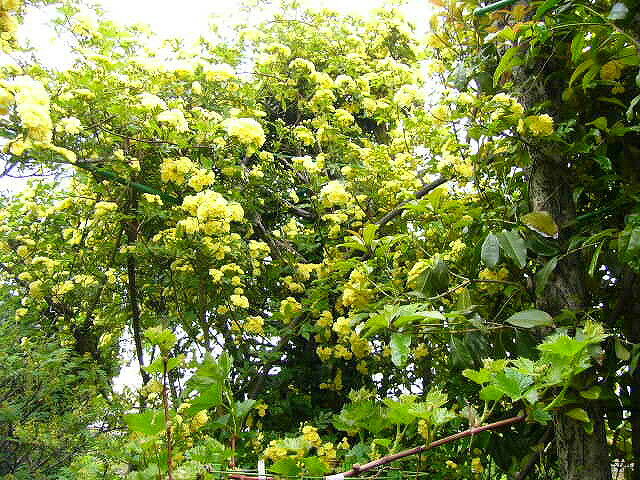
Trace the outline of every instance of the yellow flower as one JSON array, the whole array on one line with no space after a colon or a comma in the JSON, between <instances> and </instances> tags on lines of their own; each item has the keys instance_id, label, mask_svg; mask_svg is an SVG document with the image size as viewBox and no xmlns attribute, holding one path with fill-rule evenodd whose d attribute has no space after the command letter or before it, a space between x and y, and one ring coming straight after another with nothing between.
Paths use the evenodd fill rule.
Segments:
<instances>
[{"instance_id":1,"label":"yellow flower","mask_svg":"<svg viewBox=\"0 0 640 480\"><path fill-rule=\"evenodd\" d=\"M95 209L94 216L97 218L105 215L110 212L117 210L118 206L115 202L111 202L102 201L95 204Z\"/></svg>"},{"instance_id":2,"label":"yellow flower","mask_svg":"<svg viewBox=\"0 0 640 480\"><path fill-rule=\"evenodd\" d=\"M322 442L317 430L317 428L309 425L305 425L302 429L303 436L305 440L315 446L320 446Z\"/></svg>"},{"instance_id":3,"label":"yellow flower","mask_svg":"<svg viewBox=\"0 0 640 480\"><path fill-rule=\"evenodd\" d=\"M204 188L212 184L215 180L215 176L213 172L204 169L200 169L193 175L191 177L188 182L188 185L196 191L199 192Z\"/></svg>"},{"instance_id":4,"label":"yellow flower","mask_svg":"<svg viewBox=\"0 0 640 480\"><path fill-rule=\"evenodd\" d=\"M232 294L230 298L231 303L236 306L242 308L249 308L249 303L248 298L242 295Z\"/></svg>"},{"instance_id":5,"label":"yellow flower","mask_svg":"<svg viewBox=\"0 0 640 480\"><path fill-rule=\"evenodd\" d=\"M478 474L484 472L484 468L479 457L475 457L472 459L471 468L472 472Z\"/></svg>"},{"instance_id":6,"label":"yellow flower","mask_svg":"<svg viewBox=\"0 0 640 480\"><path fill-rule=\"evenodd\" d=\"M329 182L321 189L320 198L324 206L329 207L348 203L350 196L341 182L333 180Z\"/></svg>"},{"instance_id":7,"label":"yellow flower","mask_svg":"<svg viewBox=\"0 0 640 480\"><path fill-rule=\"evenodd\" d=\"M304 145L312 145L315 141L313 134L310 130L303 126L299 126L294 129L293 133L296 139L300 140Z\"/></svg>"},{"instance_id":8,"label":"yellow flower","mask_svg":"<svg viewBox=\"0 0 640 480\"><path fill-rule=\"evenodd\" d=\"M538 136L548 136L554 133L554 122L552 117L546 114L535 116L530 116L526 118L526 123L529 129L533 135Z\"/></svg>"},{"instance_id":9,"label":"yellow flower","mask_svg":"<svg viewBox=\"0 0 640 480\"><path fill-rule=\"evenodd\" d=\"M156 109L166 109L166 103L159 97L153 94L147 93L146 92L139 95L139 103L143 108L151 110Z\"/></svg>"},{"instance_id":10,"label":"yellow flower","mask_svg":"<svg viewBox=\"0 0 640 480\"><path fill-rule=\"evenodd\" d=\"M602 80L609 81L613 81L618 80L621 76L624 65L623 63L617 60L611 60L603 65L600 70L600 76Z\"/></svg>"},{"instance_id":11,"label":"yellow flower","mask_svg":"<svg viewBox=\"0 0 640 480\"><path fill-rule=\"evenodd\" d=\"M263 334L264 332L263 325L264 327L264 319L259 316L248 316L244 324L244 328L246 332L257 334ZM263 416L265 415L260 415Z\"/></svg>"},{"instance_id":12,"label":"yellow flower","mask_svg":"<svg viewBox=\"0 0 640 480\"><path fill-rule=\"evenodd\" d=\"M263 129L259 122L251 118L229 118L224 123L225 129L229 135L235 137L243 144L250 144L259 148L265 143L265 134Z\"/></svg>"},{"instance_id":13,"label":"yellow flower","mask_svg":"<svg viewBox=\"0 0 640 480\"><path fill-rule=\"evenodd\" d=\"M176 131L181 133L188 131L189 127L187 121L184 116L184 113L180 110L176 108L170 110L166 110L160 113L156 116L156 120L160 123L165 123L175 128Z\"/></svg>"},{"instance_id":14,"label":"yellow flower","mask_svg":"<svg viewBox=\"0 0 640 480\"><path fill-rule=\"evenodd\" d=\"M260 402L256 404L255 403L254 408L258 411L258 415L263 418L266 414L266 410L268 409L268 405L262 402Z\"/></svg>"},{"instance_id":15,"label":"yellow flower","mask_svg":"<svg viewBox=\"0 0 640 480\"><path fill-rule=\"evenodd\" d=\"M294 318L298 316L302 311L302 306L292 297L288 297L281 301L279 312L284 316L285 322Z\"/></svg>"},{"instance_id":16,"label":"yellow flower","mask_svg":"<svg viewBox=\"0 0 640 480\"><path fill-rule=\"evenodd\" d=\"M62 131L68 134L78 134L81 129L81 123L79 119L75 117L67 117L61 119L56 127L56 131Z\"/></svg>"},{"instance_id":17,"label":"yellow flower","mask_svg":"<svg viewBox=\"0 0 640 480\"><path fill-rule=\"evenodd\" d=\"M208 422L209 418L206 410L201 410L195 414L192 419L190 425L191 431L195 431L199 429L204 426Z\"/></svg>"},{"instance_id":18,"label":"yellow flower","mask_svg":"<svg viewBox=\"0 0 640 480\"><path fill-rule=\"evenodd\" d=\"M228 80L235 77L234 68L227 64L212 64L204 67L203 71L206 81L221 81Z\"/></svg>"},{"instance_id":19,"label":"yellow flower","mask_svg":"<svg viewBox=\"0 0 640 480\"><path fill-rule=\"evenodd\" d=\"M23 125L28 130L28 135L31 139L45 143L50 143L52 132L52 123L49 113L50 103L49 96L42 83L27 76L20 76L7 83L7 88L15 95L16 109L17 113Z\"/></svg>"}]
</instances>

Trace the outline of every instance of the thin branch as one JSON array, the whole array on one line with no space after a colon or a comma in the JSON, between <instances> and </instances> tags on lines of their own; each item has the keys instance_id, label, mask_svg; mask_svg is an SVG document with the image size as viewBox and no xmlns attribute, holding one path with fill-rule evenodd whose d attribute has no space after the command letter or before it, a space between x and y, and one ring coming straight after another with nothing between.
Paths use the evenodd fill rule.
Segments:
<instances>
[{"instance_id":1,"label":"thin branch","mask_svg":"<svg viewBox=\"0 0 640 480\"><path fill-rule=\"evenodd\" d=\"M388 223L392 220L400 215L406 208L407 204L411 201L420 199L438 187L445 183L449 181L449 178L441 177L419 190L415 194L415 198L410 200L404 201L396 208L382 217L382 218L375 223L381 227Z\"/></svg>"},{"instance_id":2,"label":"thin branch","mask_svg":"<svg viewBox=\"0 0 640 480\"><path fill-rule=\"evenodd\" d=\"M336 480L344 478L353 477L359 474L403 458L421 453L439 446L456 441L460 439L478 434L485 431L494 430L524 421L526 417L525 415L517 416L482 426L470 428L462 432L457 433L432 442L427 445L423 445L399 452L395 454L389 455L362 465L353 465L352 469L344 472L324 477L327 480ZM235 480L256 480L256 476L237 474L232 474L228 476ZM273 477L264 477L264 480L274 480Z\"/></svg>"}]
</instances>

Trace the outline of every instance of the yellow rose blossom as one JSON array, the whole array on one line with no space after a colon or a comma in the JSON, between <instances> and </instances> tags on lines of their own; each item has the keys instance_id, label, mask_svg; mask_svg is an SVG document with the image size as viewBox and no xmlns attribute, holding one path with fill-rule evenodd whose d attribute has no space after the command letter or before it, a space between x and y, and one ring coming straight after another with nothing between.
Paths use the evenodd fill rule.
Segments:
<instances>
[{"instance_id":1,"label":"yellow rose blossom","mask_svg":"<svg viewBox=\"0 0 640 480\"><path fill-rule=\"evenodd\" d=\"M263 129L259 122L251 118L229 118L224 123L225 129L230 136L235 137L243 144L250 144L259 148L265 143L265 134Z\"/></svg>"},{"instance_id":2,"label":"yellow rose blossom","mask_svg":"<svg viewBox=\"0 0 640 480\"><path fill-rule=\"evenodd\" d=\"M350 196L341 182L337 181L330 181L321 189L320 198L324 206L329 207L348 203Z\"/></svg>"},{"instance_id":3,"label":"yellow rose blossom","mask_svg":"<svg viewBox=\"0 0 640 480\"><path fill-rule=\"evenodd\" d=\"M534 136L548 136L554 133L554 122L552 117L546 114L536 116L530 116L525 119L526 124L528 128Z\"/></svg>"}]
</instances>

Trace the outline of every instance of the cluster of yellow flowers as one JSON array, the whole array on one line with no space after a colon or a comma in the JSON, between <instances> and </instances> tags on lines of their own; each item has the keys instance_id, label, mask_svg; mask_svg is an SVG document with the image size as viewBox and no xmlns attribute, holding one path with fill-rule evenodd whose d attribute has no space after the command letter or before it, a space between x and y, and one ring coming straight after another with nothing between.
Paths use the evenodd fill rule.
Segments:
<instances>
[{"instance_id":1,"label":"cluster of yellow flowers","mask_svg":"<svg viewBox=\"0 0 640 480\"><path fill-rule=\"evenodd\" d=\"M5 82L5 87L13 93L15 100L17 113L31 140L48 144L51 140L53 126L50 116L50 101L49 96L42 83L28 76L18 76L10 82Z\"/></svg>"},{"instance_id":2,"label":"cluster of yellow flowers","mask_svg":"<svg viewBox=\"0 0 640 480\"><path fill-rule=\"evenodd\" d=\"M524 112L524 107L514 98L504 93L498 93L492 97L490 104L496 105L496 107L491 114L491 119L494 120L506 115L513 115L517 117L521 116Z\"/></svg>"},{"instance_id":3,"label":"cluster of yellow flowers","mask_svg":"<svg viewBox=\"0 0 640 480\"><path fill-rule=\"evenodd\" d=\"M279 310L283 317L284 322L288 323L302 312L302 307L300 303L296 299L292 297L287 297L286 299L282 300L280 306Z\"/></svg>"},{"instance_id":4,"label":"cluster of yellow flowers","mask_svg":"<svg viewBox=\"0 0 640 480\"><path fill-rule=\"evenodd\" d=\"M263 402L259 402L254 405L254 407L257 411L260 417L264 417L268 408L268 405Z\"/></svg>"},{"instance_id":5,"label":"cluster of yellow flowers","mask_svg":"<svg viewBox=\"0 0 640 480\"><path fill-rule=\"evenodd\" d=\"M529 131L532 135L542 137L552 135L554 132L554 122L552 117L547 114L542 114L544 115L529 116L519 121L517 129L519 133L523 134Z\"/></svg>"},{"instance_id":6,"label":"cluster of yellow flowers","mask_svg":"<svg viewBox=\"0 0 640 480\"><path fill-rule=\"evenodd\" d=\"M262 146L266 140L264 131L260 123L254 119L250 118L229 118L223 122L224 127L229 135L237 138L239 142L245 145L249 145L254 148L258 148Z\"/></svg>"},{"instance_id":7,"label":"cluster of yellow flowers","mask_svg":"<svg viewBox=\"0 0 640 480\"><path fill-rule=\"evenodd\" d=\"M264 334L264 319L259 316L248 316L245 321L243 327L246 332L256 334Z\"/></svg>"},{"instance_id":8,"label":"cluster of yellow flowers","mask_svg":"<svg viewBox=\"0 0 640 480\"><path fill-rule=\"evenodd\" d=\"M316 174L321 172L324 167L324 159L319 154L314 163L314 161L311 156L293 157L292 160L293 167L299 170L304 170L312 174Z\"/></svg>"},{"instance_id":9,"label":"cluster of yellow flowers","mask_svg":"<svg viewBox=\"0 0 640 480\"><path fill-rule=\"evenodd\" d=\"M163 111L156 116L156 120L160 123L166 124L174 128L178 133L183 133L189 130L189 126L183 112L180 109L174 108L172 109Z\"/></svg>"},{"instance_id":10,"label":"cluster of yellow flowers","mask_svg":"<svg viewBox=\"0 0 640 480\"><path fill-rule=\"evenodd\" d=\"M173 182L177 184L183 184L185 181L185 176L194 172L198 169L196 166L188 157L180 157L176 159L170 158L164 159L160 167L161 179L164 182Z\"/></svg>"},{"instance_id":11,"label":"cluster of yellow flowers","mask_svg":"<svg viewBox=\"0 0 640 480\"><path fill-rule=\"evenodd\" d=\"M343 285L344 290L340 300L343 306L348 307L360 308L367 304L371 299L374 292L368 288L369 280L365 272L357 268L352 271L348 281Z\"/></svg>"},{"instance_id":12,"label":"cluster of yellow flowers","mask_svg":"<svg viewBox=\"0 0 640 480\"><path fill-rule=\"evenodd\" d=\"M13 12L19 9L22 3L22 0L2 0L0 3L0 43L3 51L7 52L11 50L12 43L15 38L15 34L18 28L18 22L15 17Z\"/></svg>"},{"instance_id":13,"label":"cluster of yellow flowers","mask_svg":"<svg viewBox=\"0 0 640 480\"><path fill-rule=\"evenodd\" d=\"M246 296L239 294L235 293L230 296L230 300L231 304L237 307L246 309L249 308L249 302Z\"/></svg>"},{"instance_id":14,"label":"cluster of yellow flowers","mask_svg":"<svg viewBox=\"0 0 640 480\"><path fill-rule=\"evenodd\" d=\"M207 414L206 410L199 410L192 418L190 424L190 429L194 432L206 425L209 420L208 414Z\"/></svg>"},{"instance_id":15,"label":"cluster of yellow flowers","mask_svg":"<svg viewBox=\"0 0 640 480\"><path fill-rule=\"evenodd\" d=\"M396 104L401 107L405 107L411 105L412 103L422 99L422 93L420 89L417 85L411 85L407 84L402 86L396 92L393 99Z\"/></svg>"},{"instance_id":16,"label":"cluster of yellow flowers","mask_svg":"<svg viewBox=\"0 0 640 480\"><path fill-rule=\"evenodd\" d=\"M150 93L144 92L139 95L139 103L142 108L150 110L159 109L166 110L167 107L165 102L159 97L155 95Z\"/></svg>"},{"instance_id":17,"label":"cluster of yellow flowers","mask_svg":"<svg viewBox=\"0 0 640 480\"><path fill-rule=\"evenodd\" d=\"M349 194L346 190L343 184L339 181L333 180L335 181L330 181L320 190L320 197L322 204L326 207L330 207L347 204L351 198Z\"/></svg>"},{"instance_id":18,"label":"cluster of yellow flowers","mask_svg":"<svg viewBox=\"0 0 640 480\"><path fill-rule=\"evenodd\" d=\"M612 60L605 63L600 69L600 76L602 80L609 81L613 81L617 80L621 77L623 68L626 66L622 61L618 60Z\"/></svg>"},{"instance_id":19,"label":"cluster of yellow flowers","mask_svg":"<svg viewBox=\"0 0 640 480\"><path fill-rule=\"evenodd\" d=\"M307 128L302 126L298 126L293 130L294 137L305 145L311 145L315 142L315 138L312 132Z\"/></svg>"},{"instance_id":20,"label":"cluster of yellow flowers","mask_svg":"<svg viewBox=\"0 0 640 480\"><path fill-rule=\"evenodd\" d=\"M81 123L79 119L75 117L65 117L60 120L56 126L56 132L63 132L69 134L76 134L80 133L81 129Z\"/></svg>"},{"instance_id":21,"label":"cluster of yellow flowers","mask_svg":"<svg viewBox=\"0 0 640 480\"><path fill-rule=\"evenodd\" d=\"M117 210L118 206L116 203L106 201L96 202L94 209L94 217L97 218L101 217L113 211Z\"/></svg>"},{"instance_id":22,"label":"cluster of yellow flowers","mask_svg":"<svg viewBox=\"0 0 640 480\"><path fill-rule=\"evenodd\" d=\"M235 73L233 67L227 64L208 64L203 67L203 73L207 81L223 81L231 79L235 77Z\"/></svg>"},{"instance_id":23,"label":"cluster of yellow flowers","mask_svg":"<svg viewBox=\"0 0 640 480\"><path fill-rule=\"evenodd\" d=\"M249 243L249 249L251 257L255 259L261 259L267 257L271 252L270 248L268 244L262 241L250 240Z\"/></svg>"},{"instance_id":24,"label":"cluster of yellow flowers","mask_svg":"<svg viewBox=\"0 0 640 480\"><path fill-rule=\"evenodd\" d=\"M263 451L263 456L265 459L269 459L275 462L287 456L288 451L285 447L279 446L277 441L272 440L267 448Z\"/></svg>"},{"instance_id":25,"label":"cluster of yellow flowers","mask_svg":"<svg viewBox=\"0 0 640 480\"><path fill-rule=\"evenodd\" d=\"M292 276L285 276L282 280L286 288L290 291L294 293L302 293L305 291L305 287L302 283L296 282Z\"/></svg>"},{"instance_id":26,"label":"cluster of yellow flowers","mask_svg":"<svg viewBox=\"0 0 640 480\"><path fill-rule=\"evenodd\" d=\"M197 218L197 222L194 227L196 231L201 231L209 235L216 233L228 233L230 229L230 222L241 222L244 216L244 211L238 203L234 202L229 202L220 194L212 190L204 190L195 195L186 196L181 207L193 216Z\"/></svg>"},{"instance_id":27,"label":"cluster of yellow flowers","mask_svg":"<svg viewBox=\"0 0 640 480\"><path fill-rule=\"evenodd\" d=\"M484 472L484 468L482 464L481 460L479 457L475 457L472 459L471 466L471 471L476 474L480 474Z\"/></svg>"},{"instance_id":28,"label":"cluster of yellow flowers","mask_svg":"<svg viewBox=\"0 0 640 480\"><path fill-rule=\"evenodd\" d=\"M302 429L302 433L305 440L315 447L320 446L322 443L320 436L319 436L317 428L309 425L305 425Z\"/></svg>"},{"instance_id":29,"label":"cluster of yellow flowers","mask_svg":"<svg viewBox=\"0 0 640 480\"><path fill-rule=\"evenodd\" d=\"M342 374L342 370L338 368L336 374L332 382L322 383L319 385L320 389L325 389L330 390L339 391L343 389Z\"/></svg>"}]
</instances>

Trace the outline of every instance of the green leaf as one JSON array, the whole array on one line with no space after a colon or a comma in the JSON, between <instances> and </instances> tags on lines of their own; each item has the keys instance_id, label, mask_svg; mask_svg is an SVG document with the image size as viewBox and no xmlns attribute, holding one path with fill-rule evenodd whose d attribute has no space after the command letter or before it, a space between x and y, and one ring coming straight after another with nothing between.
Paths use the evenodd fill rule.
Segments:
<instances>
[{"instance_id":1,"label":"green leaf","mask_svg":"<svg viewBox=\"0 0 640 480\"><path fill-rule=\"evenodd\" d=\"M143 368L149 373L152 374L162 374L164 369L164 363L162 357L158 357L148 366ZM167 360L167 372L169 372L177 367L181 365L186 355L180 355L177 357L172 357Z\"/></svg>"},{"instance_id":2,"label":"green leaf","mask_svg":"<svg viewBox=\"0 0 640 480\"><path fill-rule=\"evenodd\" d=\"M150 436L158 434L166 429L166 424L163 410L157 410L149 410L145 412L136 414L125 414L123 418L128 428L133 432L138 432Z\"/></svg>"},{"instance_id":3,"label":"green leaf","mask_svg":"<svg viewBox=\"0 0 640 480\"><path fill-rule=\"evenodd\" d=\"M253 399L248 399L241 402L236 401L235 406L235 416L239 419L243 419L249 412L253 406L257 401Z\"/></svg>"},{"instance_id":4,"label":"green leaf","mask_svg":"<svg viewBox=\"0 0 640 480\"><path fill-rule=\"evenodd\" d=\"M411 341L411 334L401 333L395 333L391 335L390 345L391 351L391 358L394 365L398 367L404 367L408 359Z\"/></svg>"},{"instance_id":5,"label":"green leaf","mask_svg":"<svg viewBox=\"0 0 640 480\"><path fill-rule=\"evenodd\" d=\"M295 459L287 457L279 460L272 465L269 470L274 473L287 477L294 477L298 475L301 471L300 466L299 468Z\"/></svg>"},{"instance_id":6,"label":"green leaf","mask_svg":"<svg viewBox=\"0 0 640 480\"><path fill-rule=\"evenodd\" d=\"M584 409L580 408L575 408L570 410L565 413L569 417L582 422L590 422L590 419L587 413Z\"/></svg>"},{"instance_id":7,"label":"green leaf","mask_svg":"<svg viewBox=\"0 0 640 480\"><path fill-rule=\"evenodd\" d=\"M498 264L500 257L500 244L498 239L493 233L489 233L485 239L482 245L481 250L481 258L482 262L490 268L494 268Z\"/></svg>"},{"instance_id":8,"label":"green leaf","mask_svg":"<svg viewBox=\"0 0 640 480\"><path fill-rule=\"evenodd\" d=\"M604 244L604 242L600 242L596 248L591 260L590 263L588 271L589 276L593 277L595 273L595 271L598 265L598 260L602 249Z\"/></svg>"},{"instance_id":9,"label":"green leaf","mask_svg":"<svg viewBox=\"0 0 640 480\"><path fill-rule=\"evenodd\" d=\"M499 388L494 385L488 385L479 391L479 395L480 399L484 401L496 401L501 399L504 394Z\"/></svg>"},{"instance_id":10,"label":"green leaf","mask_svg":"<svg viewBox=\"0 0 640 480\"><path fill-rule=\"evenodd\" d=\"M608 123L607 118L602 116L597 118L593 121L585 124L588 125L592 125L599 129L603 131L607 131Z\"/></svg>"},{"instance_id":11,"label":"green leaf","mask_svg":"<svg viewBox=\"0 0 640 480\"><path fill-rule=\"evenodd\" d=\"M622 342L618 339L616 339L614 344L615 352L617 358L623 361L628 361L631 357L631 355L629 351L623 346Z\"/></svg>"},{"instance_id":12,"label":"green leaf","mask_svg":"<svg viewBox=\"0 0 640 480\"><path fill-rule=\"evenodd\" d=\"M572 40L571 46L572 62L576 62L581 55L585 45L585 36L583 32L579 31Z\"/></svg>"},{"instance_id":13,"label":"green leaf","mask_svg":"<svg viewBox=\"0 0 640 480\"><path fill-rule=\"evenodd\" d=\"M310 475L315 476L321 476L330 471L330 470L318 457L315 456L311 457L307 457L303 459L304 465L305 465L305 469Z\"/></svg>"},{"instance_id":14,"label":"green leaf","mask_svg":"<svg viewBox=\"0 0 640 480\"><path fill-rule=\"evenodd\" d=\"M483 368L484 369L477 370L467 369L463 370L462 375L466 377L475 383L479 384L483 384L488 382L491 380L491 376L490 372Z\"/></svg>"},{"instance_id":15,"label":"green leaf","mask_svg":"<svg viewBox=\"0 0 640 480\"><path fill-rule=\"evenodd\" d=\"M498 390L509 396L513 401L521 398L525 392L526 388L532 384L533 380L530 376L519 373L518 371L512 368L506 368L503 372L499 372L495 377L493 384Z\"/></svg>"},{"instance_id":16,"label":"green leaf","mask_svg":"<svg viewBox=\"0 0 640 480\"><path fill-rule=\"evenodd\" d=\"M209 385L206 390L202 391L199 395L187 401L192 405L185 410L185 414L191 416L202 410L206 410L210 408L215 407L222 404L222 387L218 384Z\"/></svg>"},{"instance_id":17,"label":"green leaf","mask_svg":"<svg viewBox=\"0 0 640 480\"><path fill-rule=\"evenodd\" d=\"M595 62L593 58L589 58L580 64L573 73L570 78L569 83L569 88L577 78L588 69L592 67L594 63Z\"/></svg>"},{"instance_id":18,"label":"green leaf","mask_svg":"<svg viewBox=\"0 0 640 480\"><path fill-rule=\"evenodd\" d=\"M596 385L597 386L593 386L586 390L580 392L580 396L586 399L593 400L600 398L602 392L601 391L601 387Z\"/></svg>"},{"instance_id":19,"label":"green leaf","mask_svg":"<svg viewBox=\"0 0 640 480\"><path fill-rule=\"evenodd\" d=\"M517 230L510 231L504 230L498 234L500 245L505 254L514 261L519 268L523 268L526 266L527 258L527 250L525 242Z\"/></svg>"},{"instance_id":20,"label":"green leaf","mask_svg":"<svg viewBox=\"0 0 640 480\"><path fill-rule=\"evenodd\" d=\"M548 212L542 211L537 212L532 212L527 214L522 217L522 221L526 226L540 234L547 237L557 238L559 230L558 227L553 218Z\"/></svg>"},{"instance_id":21,"label":"green leaf","mask_svg":"<svg viewBox=\"0 0 640 480\"><path fill-rule=\"evenodd\" d=\"M534 17L537 21L549 11L556 7L560 2L560 0L546 0L543 4L539 6Z\"/></svg>"},{"instance_id":22,"label":"green leaf","mask_svg":"<svg viewBox=\"0 0 640 480\"><path fill-rule=\"evenodd\" d=\"M547 283L556 267L558 262L558 257L553 257L539 270L535 273L535 292L536 296L542 296Z\"/></svg>"},{"instance_id":23,"label":"green leaf","mask_svg":"<svg viewBox=\"0 0 640 480\"><path fill-rule=\"evenodd\" d=\"M375 224L369 224L364 227L362 236L364 242L367 246L371 246L373 243L377 229L379 228L379 226Z\"/></svg>"},{"instance_id":24,"label":"green leaf","mask_svg":"<svg viewBox=\"0 0 640 480\"><path fill-rule=\"evenodd\" d=\"M586 342L579 341L564 334L554 335L550 337L537 347L540 351L565 357L572 357L579 353L586 346Z\"/></svg>"},{"instance_id":25,"label":"green leaf","mask_svg":"<svg viewBox=\"0 0 640 480\"><path fill-rule=\"evenodd\" d=\"M533 328L545 326L553 326L553 318L547 313L543 311L534 309L530 309L513 314L505 321L512 325L523 328Z\"/></svg>"},{"instance_id":26,"label":"green leaf","mask_svg":"<svg viewBox=\"0 0 640 480\"><path fill-rule=\"evenodd\" d=\"M493 81L494 87L497 86L501 77L505 72L513 67L517 63L521 62L520 58L514 56L518 53L519 46L515 46L508 49L502 57L494 73L493 77Z\"/></svg>"},{"instance_id":27,"label":"green leaf","mask_svg":"<svg viewBox=\"0 0 640 480\"><path fill-rule=\"evenodd\" d=\"M538 406L535 406L531 411L529 416L533 420L541 424L545 425L552 419L552 415L549 412Z\"/></svg>"}]
</instances>

